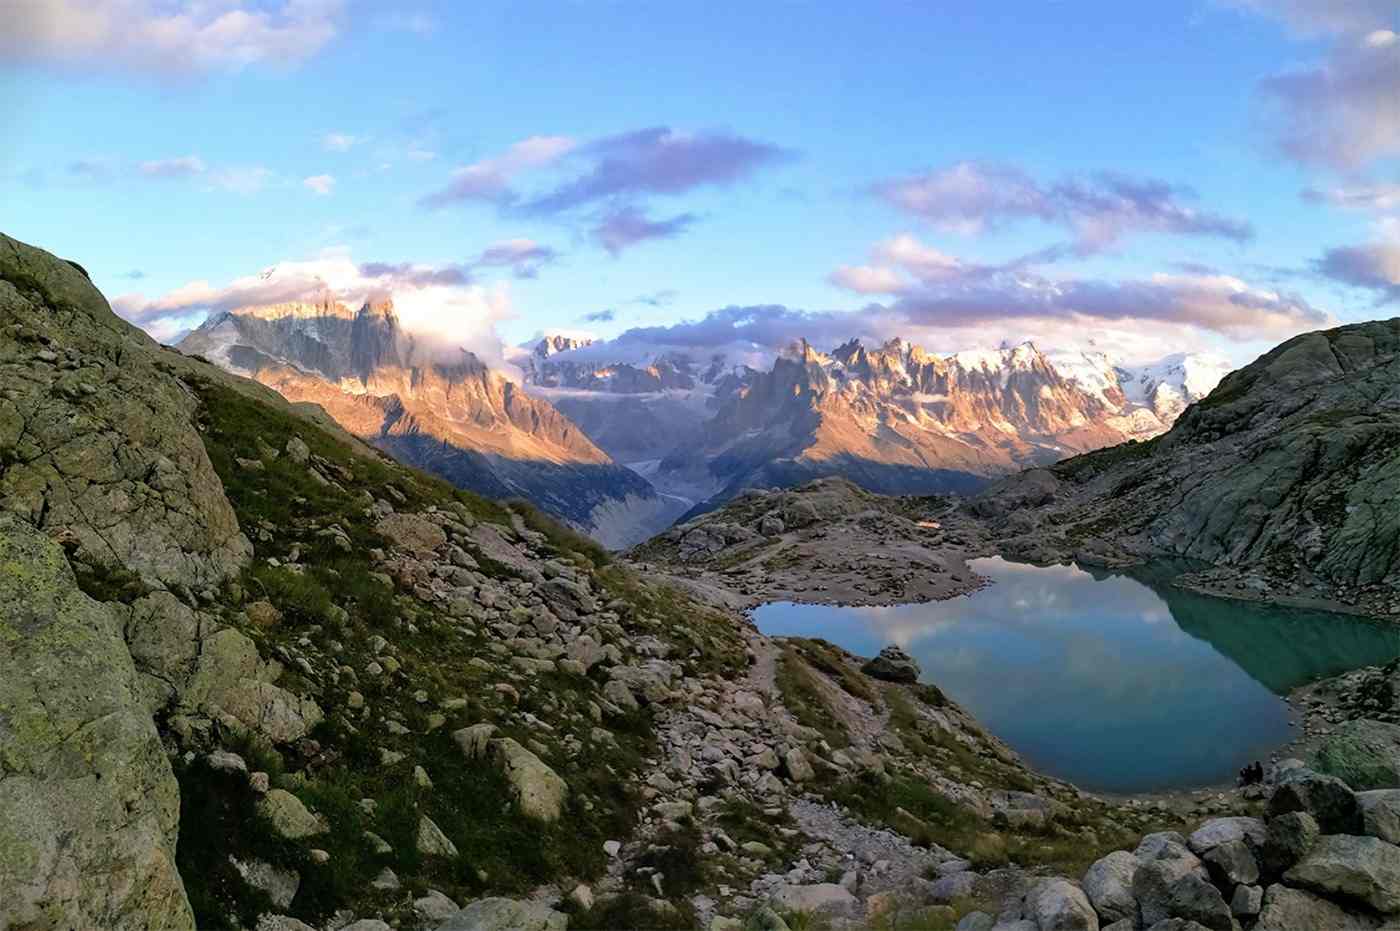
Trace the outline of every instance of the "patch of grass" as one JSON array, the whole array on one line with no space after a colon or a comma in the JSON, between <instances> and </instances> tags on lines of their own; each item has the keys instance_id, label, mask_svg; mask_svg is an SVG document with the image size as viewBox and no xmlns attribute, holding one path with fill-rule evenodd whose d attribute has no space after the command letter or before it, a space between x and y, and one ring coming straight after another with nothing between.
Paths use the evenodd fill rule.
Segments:
<instances>
[{"instance_id":1,"label":"patch of grass","mask_svg":"<svg viewBox=\"0 0 1400 931\"><path fill-rule=\"evenodd\" d=\"M804 660L801 653L793 646L785 645L777 663L776 682L783 704L801 724L819 731L831 747L842 748L850 745L850 737L847 727L833 712L823 695L811 669Z\"/></svg>"},{"instance_id":2,"label":"patch of grass","mask_svg":"<svg viewBox=\"0 0 1400 931\"><path fill-rule=\"evenodd\" d=\"M990 825L973 810L948 798L914 776L902 774L885 781L870 775L838 783L830 791L830 798L866 820L879 823L908 835L914 843L928 846L936 843L957 852L967 851L979 836L990 830ZM899 813L900 808L923 824L920 828Z\"/></svg>"},{"instance_id":3,"label":"patch of grass","mask_svg":"<svg viewBox=\"0 0 1400 931\"><path fill-rule=\"evenodd\" d=\"M690 896L704 888L708 879L705 860L700 851L702 839L697 829L691 826L663 832L650 843L647 850L634 860L634 868L662 874L662 887L668 899Z\"/></svg>"},{"instance_id":4,"label":"patch of grass","mask_svg":"<svg viewBox=\"0 0 1400 931\"><path fill-rule=\"evenodd\" d=\"M1109 447L1063 460L1048 467L1056 475L1077 483L1081 483L1099 474L1106 469L1124 462L1132 462L1151 457L1161 437L1154 437L1145 441L1131 440L1113 447Z\"/></svg>"},{"instance_id":5,"label":"patch of grass","mask_svg":"<svg viewBox=\"0 0 1400 931\"><path fill-rule=\"evenodd\" d=\"M983 754L967 745L955 735L944 730L921 716L910 697L911 693L924 704L937 708L947 704L946 696L934 686L917 684L912 686L888 685L885 689L885 699L890 712L889 724L898 734L908 749L917 755L935 762L940 766L961 773L965 779L976 779L1000 788L1028 791L1035 789L1034 783L1022 769L1001 760L991 753Z\"/></svg>"},{"instance_id":6,"label":"patch of grass","mask_svg":"<svg viewBox=\"0 0 1400 931\"><path fill-rule=\"evenodd\" d=\"M643 580L633 569L620 564L613 564L599 571L595 578L608 598L622 601L631 608L621 622L629 633L664 633L671 641L691 646L691 655L682 657L688 663L688 675L736 675L747 669L747 658L744 642L730 617L699 602L675 586Z\"/></svg>"},{"instance_id":7,"label":"patch of grass","mask_svg":"<svg viewBox=\"0 0 1400 931\"><path fill-rule=\"evenodd\" d=\"M819 638L803 639L794 638L788 641L810 666L836 681L847 693L878 707L881 703L879 693L867 677L854 668L844 651L827 641Z\"/></svg>"},{"instance_id":8,"label":"patch of grass","mask_svg":"<svg viewBox=\"0 0 1400 931\"><path fill-rule=\"evenodd\" d=\"M78 586L87 595L97 601L130 604L147 593L147 589L137 573L131 572L121 565L96 564L83 559L70 559Z\"/></svg>"},{"instance_id":9,"label":"patch of grass","mask_svg":"<svg viewBox=\"0 0 1400 931\"><path fill-rule=\"evenodd\" d=\"M244 570L242 582L245 590L253 599L266 599L290 618L307 623L318 623L324 621L333 602L330 590L312 573L295 571L283 566L272 566L266 563L256 562Z\"/></svg>"},{"instance_id":10,"label":"patch of grass","mask_svg":"<svg viewBox=\"0 0 1400 931\"><path fill-rule=\"evenodd\" d=\"M777 814L771 815L750 800L741 796L735 796L725 800L714 820L737 845L753 841L764 844L774 850L773 861L789 862L800 853L800 844L782 834L782 829L795 827L795 823L786 808L780 809Z\"/></svg>"}]
</instances>

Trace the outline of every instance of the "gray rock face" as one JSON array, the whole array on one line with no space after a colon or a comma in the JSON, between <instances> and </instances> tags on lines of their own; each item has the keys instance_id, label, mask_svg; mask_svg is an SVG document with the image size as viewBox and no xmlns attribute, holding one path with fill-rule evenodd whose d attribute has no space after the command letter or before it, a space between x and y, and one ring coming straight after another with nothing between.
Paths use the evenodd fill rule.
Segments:
<instances>
[{"instance_id":1,"label":"gray rock face","mask_svg":"<svg viewBox=\"0 0 1400 931\"><path fill-rule=\"evenodd\" d=\"M1277 884L1266 887L1263 897L1263 905L1254 931L1297 931L1301 929L1327 929L1331 931L1375 931L1381 924L1379 919L1347 910L1327 900L1306 891Z\"/></svg>"},{"instance_id":2,"label":"gray rock face","mask_svg":"<svg viewBox=\"0 0 1400 931\"><path fill-rule=\"evenodd\" d=\"M438 926L436 931L566 931L568 920L566 915L540 903L495 897L478 900L470 903Z\"/></svg>"},{"instance_id":3,"label":"gray rock face","mask_svg":"<svg viewBox=\"0 0 1400 931\"><path fill-rule=\"evenodd\" d=\"M279 869L263 861L255 860L244 862L230 856L230 861L241 877L251 886L265 893L276 908L286 908L290 906L300 887L301 877L296 871Z\"/></svg>"},{"instance_id":4,"label":"gray rock face","mask_svg":"<svg viewBox=\"0 0 1400 931\"><path fill-rule=\"evenodd\" d=\"M258 813L267 819L275 832L283 838L294 840L307 838L324 832L327 828L316 816L312 814L296 796L280 788L273 788L257 802Z\"/></svg>"},{"instance_id":5,"label":"gray rock face","mask_svg":"<svg viewBox=\"0 0 1400 931\"><path fill-rule=\"evenodd\" d=\"M1249 817L1228 817L1213 819L1205 823L1188 837L1188 847L1199 856L1204 856L1208 851L1223 843L1238 840L1245 841L1251 850L1262 849L1267 833L1267 825L1263 820Z\"/></svg>"},{"instance_id":6,"label":"gray rock face","mask_svg":"<svg viewBox=\"0 0 1400 931\"><path fill-rule=\"evenodd\" d=\"M979 877L975 872L959 872L938 878L929 886L928 893L929 899L936 903L949 902L962 897L970 895L976 887Z\"/></svg>"},{"instance_id":7,"label":"gray rock face","mask_svg":"<svg viewBox=\"0 0 1400 931\"><path fill-rule=\"evenodd\" d=\"M873 677L887 681L909 683L916 682L921 671L916 661L899 646L889 645L882 649L877 656L862 666L862 672Z\"/></svg>"},{"instance_id":8,"label":"gray rock face","mask_svg":"<svg viewBox=\"0 0 1400 931\"><path fill-rule=\"evenodd\" d=\"M793 912L844 912L852 908L857 904L854 896L843 886L833 883L821 883L812 885L784 885L773 894L773 903L778 907Z\"/></svg>"},{"instance_id":9,"label":"gray rock face","mask_svg":"<svg viewBox=\"0 0 1400 931\"><path fill-rule=\"evenodd\" d=\"M1202 874L1201 866L1192 857L1147 861L1140 866L1134 877L1133 892L1139 904L1144 925L1149 926L1168 918L1183 918L1195 921L1215 931L1232 931L1231 910L1219 891Z\"/></svg>"},{"instance_id":10,"label":"gray rock face","mask_svg":"<svg viewBox=\"0 0 1400 931\"><path fill-rule=\"evenodd\" d=\"M1328 735L1315 754L1314 767L1317 771L1338 777L1356 791L1400 788L1400 725L1369 719L1359 719L1345 722Z\"/></svg>"},{"instance_id":11,"label":"gray rock face","mask_svg":"<svg viewBox=\"0 0 1400 931\"><path fill-rule=\"evenodd\" d=\"M1315 819L1305 812L1293 812L1270 819L1262 856L1265 868L1271 873L1282 873L1303 857L1321 835L1321 831Z\"/></svg>"},{"instance_id":12,"label":"gray rock face","mask_svg":"<svg viewBox=\"0 0 1400 931\"><path fill-rule=\"evenodd\" d=\"M424 855L446 857L455 857L459 854L455 845L444 833L436 823L425 815L420 817L416 841L418 851Z\"/></svg>"},{"instance_id":13,"label":"gray rock face","mask_svg":"<svg viewBox=\"0 0 1400 931\"><path fill-rule=\"evenodd\" d=\"M1260 886L1242 885L1237 887L1231 901L1232 914L1242 918L1248 918L1257 915L1262 907L1263 890Z\"/></svg>"},{"instance_id":14,"label":"gray rock face","mask_svg":"<svg viewBox=\"0 0 1400 931\"><path fill-rule=\"evenodd\" d=\"M1088 898L1080 888L1063 879L1051 879L1038 884L1026 895L1025 910L1033 917L1040 931L1099 931L1098 917Z\"/></svg>"},{"instance_id":15,"label":"gray rock face","mask_svg":"<svg viewBox=\"0 0 1400 931\"><path fill-rule=\"evenodd\" d=\"M1294 769L1286 773L1270 799L1268 811L1271 818L1291 812L1300 811L1311 814L1324 834L1354 833L1359 826L1359 819L1354 795L1351 789L1338 778L1305 769Z\"/></svg>"},{"instance_id":16,"label":"gray rock face","mask_svg":"<svg viewBox=\"0 0 1400 931\"><path fill-rule=\"evenodd\" d=\"M1361 816L1363 833L1394 844L1400 843L1400 790L1392 789L1380 789L1356 793L1356 799Z\"/></svg>"},{"instance_id":17,"label":"gray rock face","mask_svg":"<svg viewBox=\"0 0 1400 931\"><path fill-rule=\"evenodd\" d=\"M1136 920L1138 910L1137 901L1133 893L1133 880L1141 861L1134 855L1126 851L1115 851L1095 862L1085 874L1082 884L1085 893L1102 921L1106 923L1126 919Z\"/></svg>"},{"instance_id":18,"label":"gray rock face","mask_svg":"<svg viewBox=\"0 0 1400 931\"><path fill-rule=\"evenodd\" d=\"M529 817L544 821L554 821L560 817L568 791L566 782L532 752L510 737L490 740L489 751L497 766L501 768L510 784L512 793L521 812Z\"/></svg>"},{"instance_id":19,"label":"gray rock face","mask_svg":"<svg viewBox=\"0 0 1400 931\"><path fill-rule=\"evenodd\" d=\"M1177 832L1159 832L1145 835L1134 852L1135 856L1141 861L1180 859L1185 859L1199 867L1199 861L1189 848L1185 837Z\"/></svg>"},{"instance_id":20,"label":"gray rock face","mask_svg":"<svg viewBox=\"0 0 1400 931\"><path fill-rule=\"evenodd\" d=\"M1298 863L1285 874L1285 881L1326 894L1363 901L1379 912L1390 914L1400 912L1400 848L1375 838L1344 835L1323 835Z\"/></svg>"},{"instance_id":21,"label":"gray rock face","mask_svg":"<svg viewBox=\"0 0 1400 931\"><path fill-rule=\"evenodd\" d=\"M90 281L70 264L0 234L0 382L8 389L0 405L0 456L7 464L0 479L0 509L33 524L42 519L46 532L72 541L75 559L95 565L128 570L156 583L150 587L210 587L235 572L252 554L194 425L195 401L176 378L161 368L160 350L150 338L115 316ZM27 335L49 339L50 362L16 336L15 324Z\"/></svg>"},{"instance_id":22,"label":"gray rock face","mask_svg":"<svg viewBox=\"0 0 1400 931\"><path fill-rule=\"evenodd\" d=\"M1187 556L1268 576L1271 559L1287 554L1334 588L1400 584L1400 496L1394 495L1400 472L1400 318L1350 325L1295 337L1225 378L1207 398L1187 409L1168 433L1153 441L1065 460L1037 475L1034 499L1045 503L992 519L994 529L1009 547L1065 553L1081 546L1063 528L1093 526L1093 538L1120 553ZM1019 494L1028 477L1017 476L987 491L978 503ZM1043 531L1026 535L1013 518L1029 514Z\"/></svg>"},{"instance_id":23,"label":"gray rock face","mask_svg":"<svg viewBox=\"0 0 1400 931\"><path fill-rule=\"evenodd\" d=\"M1243 839L1236 839L1219 844L1207 851L1203 859L1213 876L1225 887L1237 884L1251 884L1258 881L1260 874L1259 866L1250 848Z\"/></svg>"},{"instance_id":24,"label":"gray rock face","mask_svg":"<svg viewBox=\"0 0 1400 931\"><path fill-rule=\"evenodd\" d=\"M29 928L86 927L118 929L191 928L194 922L174 860L179 791L139 688L137 673L110 611L80 592L60 546L22 520L0 513L0 697L0 902L0 926ZM10 241L0 238L0 271ZM9 285L0 279L0 304Z\"/></svg>"}]
</instances>

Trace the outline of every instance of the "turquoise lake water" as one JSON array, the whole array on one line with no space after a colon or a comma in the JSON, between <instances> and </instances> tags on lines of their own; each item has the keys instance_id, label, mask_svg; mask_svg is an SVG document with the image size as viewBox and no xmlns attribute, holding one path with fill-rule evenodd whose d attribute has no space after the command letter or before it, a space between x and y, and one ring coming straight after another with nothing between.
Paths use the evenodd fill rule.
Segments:
<instances>
[{"instance_id":1,"label":"turquoise lake water","mask_svg":"<svg viewBox=\"0 0 1400 931\"><path fill-rule=\"evenodd\" d=\"M1131 792L1210 785L1232 781L1240 766L1267 756L1291 738L1290 713L1281 696L1305 681L1400 657L1400 631L1343 615L1262 606L1191 594L1166 585L1177 569L1165 565L1127 574L1065 566L1037 567L991 558L972 561L972 568L995 583L981 591L943 602L872 608L773 603L754 610L755 623L766 635L821 637L859 655L872 656L888 643L898 643L920 662L924 681L938 685L1036 768L1094 791Z\"/></svg>"}]
</instances>

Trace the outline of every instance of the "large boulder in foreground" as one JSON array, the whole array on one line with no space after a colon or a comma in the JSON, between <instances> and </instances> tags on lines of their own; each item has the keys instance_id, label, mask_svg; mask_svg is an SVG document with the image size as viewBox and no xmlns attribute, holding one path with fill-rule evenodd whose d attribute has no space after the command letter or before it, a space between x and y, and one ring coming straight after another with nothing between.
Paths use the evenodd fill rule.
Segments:
<instances>
[{"instance_id":1,"label":"large boulder in foreground","mask_svg":"<svg viewBox=\"0 0 1400 931\"><path fill-rule=\"evenodd\" d=\"M1274 884L1265 889L1262 909L1254 931L1298 931L1302 929L1326 929L1330 931L1374 931L1382 924L1377 918L1347 910L1325 899L1304 890L1290 888L1281 884Z\"/></svg>"},{"instance_id":2,"label":"large boulder in foreground","mask_svg":"<svg viewBox=\"0 0 1400 931\"><path fill-rule=\"evenodd\" d=\"M921 671L919 666L912 656L896 645L891 645L882 649L878 655L862 666L862 672L874 678L901 683L912 683L917 681Z\"/></svg>"},{"instance_id":3,"label":"large boulder in foreground","mask_svg":"<svg viewBox=\"0 0 1400 931\"><path fill-rule=\"evenodd\" d=\"M24 522L0 514L0 756L0 927L132 929L193 928L193 918L174 859L180 793L141 694L134 665L109 609L81 593L60 547Z\"/></svg>"},{"instance_id":4,"label":"large boulder in foreground","mask_svg":"<svg viewBox=\"0 0 1400 931\"><path fill-rule=\"evenodd\" d=\"M1376 911L1387 914L1400 913L1400 848L1375 838L1344 835L1323 835L1312 847L1304 857L1285 874L1285 881L1295 885L1303 886L1333 897L1363 901Z\"/></svg>"},{"instance_id":5,"label":"large boulder in foreground","mask_svg":"<svg viewBox=\"0 0 1400 931\"><path fill-rule=\"evenodd\" d=\"M63 538L79 562L137 575L153 588L209 590L237 571L251 555L251 545L241 531L195 424L197 400L173 373L156 342L115 315L85 274L72 264L0 234L0 384L6 388L0 412L0 508Z\"/></svg>"}]
</instances>

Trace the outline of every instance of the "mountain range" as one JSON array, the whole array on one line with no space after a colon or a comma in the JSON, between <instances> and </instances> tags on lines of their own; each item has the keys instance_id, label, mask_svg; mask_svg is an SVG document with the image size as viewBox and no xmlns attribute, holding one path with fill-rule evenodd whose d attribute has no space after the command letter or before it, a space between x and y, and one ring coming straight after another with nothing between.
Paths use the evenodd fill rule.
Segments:
<instances>
[{"instance_id":1,"label":"mountain range","mask_svg":"<svg viewBox=\"0 0 1400 931\"><path fill-rule=\"evenodd\" d=\"M855 339L824 353L800 338L763 368L717 354L662 353L638 361L609 344L558 335L546 337L513 358L521 376L490 367L470 351L438 347L405 330L387 297L353 308L326 294L304 301L247 307L215 314L182 340L179 348L274 388L291 401L317 403L347 430L401 459L491 498L524 497L615 549L635 544L663 529L685 512L713 507L747 487L789 486L835 474L882 493L973 492L1007 473L1133 439L1146 439L1166 430L1185 406L1213 387L1226 368L1210 357L1178 355L1139 369L1115 365L1104 353L1046 354L1032 344L938 356L899 338L872 348Z\"/></svg>"},{"instance_id":2,"label":"mountain range","mask_svg":"<svg viewBox=\"0 0 1400 931\"><path fill-rule=\"evenodd\" d=\"M1131 439L1146 439L1165 431L1188 404L1204 396L1229 369L1224 359L1179 353L1146 367L1117 366L1103 353L1043 353L1033 344L940 356L899 338L871 348L854 339L825 354L800 338L763 371L715 354L700 360L676 351L633 361L608 361L611 346L557 335L542 340L519 361L529 390L552 401L613 457L633 465L663 491L716 505L748 486L790 486L824 475L842 475L876 491L891 493L971 491L1006 473Z\"/></svg>"}]
</instances>

